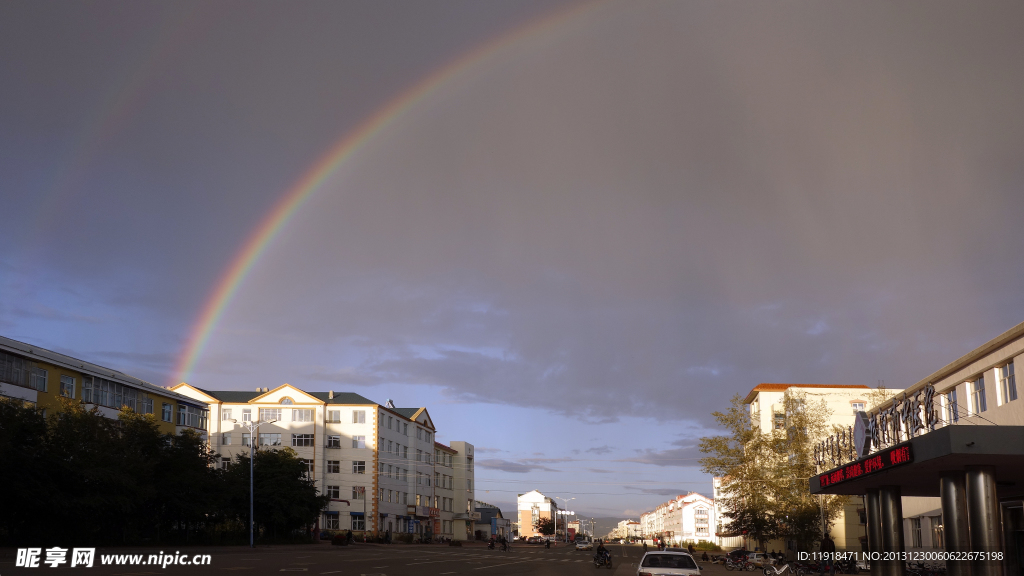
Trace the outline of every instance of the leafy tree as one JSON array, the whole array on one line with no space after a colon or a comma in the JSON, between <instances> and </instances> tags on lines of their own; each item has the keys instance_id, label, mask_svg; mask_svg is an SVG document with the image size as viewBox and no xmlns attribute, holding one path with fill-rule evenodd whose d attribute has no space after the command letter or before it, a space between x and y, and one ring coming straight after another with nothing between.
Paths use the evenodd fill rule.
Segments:
<instances>
[{"instance_id":1,"label":"leafy tree","mask_svg":"<svg viewBox=\"0 0 1024 576\"><path fill-rule=\"evenodd\" d=\"M550 518L539 518L534 524L534 529L539 532L543 535L555 535L555 526L554 521Z\"/></svg>"},{"instance_id":2,"label":"leafy tree","mask_svg":"<svg viewBox=\"0 0 1024 576\"><path fill-rule=\"evenodd\" d=\"M786 428L763 433L756 424L759 415L752 415L740 396L733 396L728 411L712 413L717 421L730 432L725 435L701 438L700 451L708 455L700 460L703 471L723 478L723 497L728 521L724 528L729 532L745 534L763 545L769 540L782 537L794 538L805 549L821 537L822 511L826 527L834 521L847 498L835 496L815 497L809 493L808 479L817 472L812 456L814 444L833 431L828 424L829 412L824 402L810 404L800 394L786 394L783 402L786 418Z\"/></svg>"},{"instance_id":3,"label":"leafy tree","mask_svg":"<svg viewBox=\"0 0 1024 576\"><path fill-rule=\"evenodd\" d=\"M3 398L0 402L0 492L6 495L3 513L0 513L0 541L6 541L16 544L38 542L38 538L42 536L39 518L54 518L57 511L54 506L59 487L55 482L54 464L46 448L46 420L37 409L27 407L19 400Z\"/></svg>"},{"instance_id":4,"label":"leafy tree","mask_svg":"<svg viewBox=\"0 0 1024 576\"><path fill-rule=\"evenodd\" d=\"M307 466L291 448L256 450L253 475L254 491L255 523L267 534L276 537L285 536L294 530L312 524L329 501L327 496L318 495L315 481L307 477ZM224 473L225 484L231 515L239 520L243 526L248 526L249 510L250 465L248 455L239 453Z\"/></svg>"}]
</instances>

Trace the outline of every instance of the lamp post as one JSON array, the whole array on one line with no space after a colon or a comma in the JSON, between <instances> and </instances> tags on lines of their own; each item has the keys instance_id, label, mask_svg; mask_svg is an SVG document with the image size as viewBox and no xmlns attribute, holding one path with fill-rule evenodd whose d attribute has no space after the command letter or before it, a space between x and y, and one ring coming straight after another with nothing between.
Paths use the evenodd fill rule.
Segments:
<instances>
[{"instance_id":1,"label":"lamp post","mask_svg":"<svg viewBox=\"0 0 1024 576\"><path fill-rule=\"evenodd\" d=\"M568 543L568 537L567 539L568 531L568 519L566 515L566 519L564 523L564 541ZM553 497L563 501L567 511L568 505L567 507L568 501L576 499L573 497L568 499L560 497ZM557 538L557 520L555 523L555 532ZM557 511L555 516L557 519Z\"/></svg>"},{"instance_id":2,"label":"lamp post","mask_svg":"<svg viewBox=\"0 0 1024 576\"><path fill-rule=\"evenodd\" d=\"M255 421L242 422L241 426L249 431L250 435L250 520L249 524L250 532L250 547L254 549L254 465L255 451L258 446L258 429L261 424L273 424L276 420L265 421L257 420ZM232 419L231 422L237 424L237 420Z\"/></svg>"}]
</instances>

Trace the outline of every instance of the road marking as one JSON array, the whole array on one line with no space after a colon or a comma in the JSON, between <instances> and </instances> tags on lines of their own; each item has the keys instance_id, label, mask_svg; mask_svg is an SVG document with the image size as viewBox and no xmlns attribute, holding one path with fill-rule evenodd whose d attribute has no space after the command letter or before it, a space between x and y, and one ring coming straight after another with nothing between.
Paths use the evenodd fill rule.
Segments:
<instances>
[{"instance_id":1,"label":"road marking","mask_svg":"<svg viewBox=\"0 0 1024 576\"><path fill-rule=\"evenodd\" d=\"M330 571L322 572L319 574L326 574L339 573L342 571L338 570L334 570L336 571Z\"/></svg>"},{"instance_id":2,"label":"road marking","mask_svg":"<svg viewBox=\"0 0 1024 576\"><path fill-rule=\"evenodd\" d=\"M308 570L305 568L283 568L279 570L281 571L288 572L304 572Z\"/></svg>"},{"instance_id":3,"label":"road marking","mask_svg":"<svg viewBox=\"0 0 1024 576\"><path fill-rule=\"evenodd\" d=\"M491 568L509 565L527 562L527 560L523 560L523 561L505 563L503 564L499 564L487 566L483 566L474 569L477 570Z\"/></svg>"},{"instance_id":4,"label":"road marking","mask_svg":"<svg viewBox=\"0 0 1024 576\"><path fill-rule=\"evenodd\" d=\"M253 567L230 567L226 568L222 568L222 570L240 570L253 569Z\"/></svg>"}]
</instances>

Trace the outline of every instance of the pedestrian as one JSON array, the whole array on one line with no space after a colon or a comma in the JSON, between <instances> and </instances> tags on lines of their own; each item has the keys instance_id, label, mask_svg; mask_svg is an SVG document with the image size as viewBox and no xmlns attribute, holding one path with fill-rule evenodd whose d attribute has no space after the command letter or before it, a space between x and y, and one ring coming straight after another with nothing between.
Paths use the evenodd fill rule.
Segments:
<instances>
[{"instance_id":1,"label":"pedestrian","mask_svg":"<svg viewBox=\"0 0 1024 576\"><path fill-rule=\"evenodd\" d=\"M822 558L819 568L819 574L824 574L826 567L828 568L830 576L835 576L835 567L834 558L836 550L835 544L827 532L825 532L821 541L820 550Z\"/></svg>"},{"instance_id":2,"label":"pedestrian","mask_svg":"<svg viewBox=\"0 0 1024 576\"><path fill-rule=\"evenodd\" d=\"M687 550L692 557L695 553L695 549L692 543L687 546Z\"/></svg>"},{"instance_id":3,"label":"pedestrian","mask_svg":"<svg viewBox=\"0 0 1024 576\"><path fill-rule=\"evenodd\" d=\"M646 542L646 540L644 540L643 545L643 550L645 554L648 550L648 546Z\"/></svg>"},{"instance_id":4,"label":"pedestrian","mask_svg":"<svg viewBox=\"0 0 1024 576\"><path fill-rule=\"evenodd\" d=\"M709 557L707 551L706 550L702 552L701 559L703 562L707 562L709 559Z\"/></svg>"},{"instance_id":5,"label":"pedestrian","mask_svg":"<svg viewBox=\"0 0 1024 576\"><path fill-rule=\"evenodd\" d=\"M392 541L390 528L385 533L385 543L390 545Z\"/></svg>"}]
</instances>

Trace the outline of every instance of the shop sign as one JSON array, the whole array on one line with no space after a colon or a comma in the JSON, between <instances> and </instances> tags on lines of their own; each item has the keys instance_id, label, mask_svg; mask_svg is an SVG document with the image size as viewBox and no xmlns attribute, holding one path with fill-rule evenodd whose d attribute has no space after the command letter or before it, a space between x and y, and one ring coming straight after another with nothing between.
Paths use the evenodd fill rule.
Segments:
<instances>
[{"instance_id":1,"label":"shop sign","mask_svg":"<svg viewBox=\"0 0 1024 576\"><path fill-rule=\"evenodd\" d=\"M875 453L863 459L851 463L826 473L818 475L821 488L826 488L882 471L913 462L913 455L910 443Z\"/></svg>"},{"instance_id":2,"label":"shop sign","mask_svg":"<svg viewBox=\"0 0 1024 576\"><path fill-rule=\"evenodd\" d=\"M813 450L813 456L816 464L823 467L835 467L854 460L866 458L870 454L895 445L934 430L938 420L934 387L930 384L910 397L905 393L898 397L894 397L888 406L869 415L858 411L856 426L843 429L829 436L815 446Z\"/></svg>"}]
</instances>

